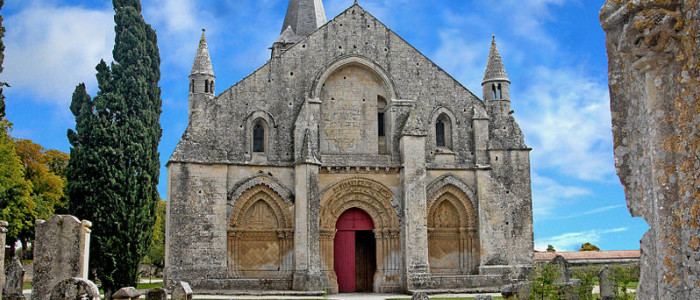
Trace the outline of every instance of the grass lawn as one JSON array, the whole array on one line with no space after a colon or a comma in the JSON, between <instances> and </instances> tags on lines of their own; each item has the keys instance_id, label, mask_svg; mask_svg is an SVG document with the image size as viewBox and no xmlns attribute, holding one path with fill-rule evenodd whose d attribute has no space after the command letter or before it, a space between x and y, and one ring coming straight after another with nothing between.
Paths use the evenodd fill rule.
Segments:
<instances>
[{"instance_id":1,"label":"grass lawn","mask_svg":"<svg viewBox=\"0 0 700 300\"><path fill-rule=\"evenodd\" d=\"M23 285L23 289L26 290L32 289L32 284L30 283L24 283Z\"/></svg>"},{"instance_id":2,"label":"grass lawn","mask_svg":"<svg viewBox=\"0 0 700 300\"><path fill-rule=\"evenodd\" d=\"M159 283L142 283L137 286L137 289L149 289L157 287L163 287L163 283L161 282L157 282Z\"/></svg>"},{"instance_id":3,"label":"grass lawn","mask_svg":"<svg viewBox=\"0 0 700 300\"><path fill-rule=\"evenodd\" d=\"M430 297L431 300L471 300L475 299L471 297L466 298L452 297L453 298L447 297L444 298ZM412 298L389 298L391 299L386 299L389 300L409 300ZM503 300L503 298L499 296L497 297L493 297L494 300Z\"/></svg>"}]
</instances>

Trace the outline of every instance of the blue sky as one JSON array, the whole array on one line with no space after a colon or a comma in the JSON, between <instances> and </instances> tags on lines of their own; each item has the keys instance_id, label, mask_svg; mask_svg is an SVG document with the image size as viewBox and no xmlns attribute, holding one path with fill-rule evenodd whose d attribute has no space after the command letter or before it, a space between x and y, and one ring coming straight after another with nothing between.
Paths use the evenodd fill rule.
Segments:
<instances>
[{"instance_id":1,"label":"blue sky","mask_svg":"<svg viewBox=\"0 0 700 300\"><path fill-rule=\"evenodd\" d=\"M613 162L604 32L599 27L598 12L604 0L359 0L363 7L479 96L492 34L495 34L511 82L511 97L516 119L526 134L526 142L533 150L531 155L536 249L543 249L549 243L559 250L576 250L584 242L594 243L604 250L638 249L641 236L648 228L643 220L630 217ZM7 30L3 79L13 86L5 90L8 119L14 123L13 136L30 139L46 147L68 152L70 147L65 132L75 124L69 109L71 94L76 84L84 81L92 95L96 93L95 67L101 58L110 61L114 39L111 0L7 0L2 12ZM202 27L207 28L207 36L219 92L234 84L266 62L270 55L268 48L279 34L289 0L141 0L146 20L157 30L161 55L163 113L160 120L164 131L160 146L162 164L159 191L166 198L166 163L187 124L188 78ZM353 4L353 0L324 0L329 20Z\"/></svg>"}]
</instances>

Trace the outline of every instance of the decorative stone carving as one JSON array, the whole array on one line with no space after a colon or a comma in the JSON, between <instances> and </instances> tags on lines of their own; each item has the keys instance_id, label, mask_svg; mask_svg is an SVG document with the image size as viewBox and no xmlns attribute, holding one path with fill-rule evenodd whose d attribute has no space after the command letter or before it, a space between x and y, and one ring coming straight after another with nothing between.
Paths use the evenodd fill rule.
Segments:
<instances>
[{"instance_id":1,"label":"decorative stone carving","mask_svg":"<svg viewBox=\"0 0 700 300\"><path fill-rule=\"evenodd\" d=\"M411 299L412 300L429 300L429 298L425 292L417 292L415 293L414 293Z\"/></svg>"},{"instance_id":2,"label":"decorative stone carving","mask_svg":"<svg viewBox=\"0 0 700 300\"><path fill-rule=\"evenodd\" d=\"M80 278L70 278L62 281L55 285L51 291L49 300L100 300L100 295L98 287L92 282L86 279Z\"/></svg>"},{"instance_id":3,"label":"decorative stone carving","mask_svg":"<svg viewBox=\"0 0 700 300\"><path fill-rule=\"evenodd\" d=\"M607 35L607 46L609 61L609 75L616 169L624 188L630 213L636 217L643 217L650 227L641 242L642 256L640 284L636 294L639 299L700 299L700 221L697 217L700 213L700 181L698 157L700 150L700 117L700 64L700 7L697 1L683 0L656 1L652 0L607 0L601 11L601 23Z\"/></svg>"},{"instance_id":4,"label":"decorative stone carving","mask_svg":"<svg viewBox=\"0 0 700 300\"><path fill-rule=\"evenodd\" d=\"M293 250L293 229L292 204L286 201L267 185L259 184L248 189L236 200L229 221L229 273L233 276L239 276L261 278L277 278L290 276L293 264L290 254Z\"/></svg>"},{"instance_id":5,"label":"decorative stone carving","mask_svg":"<svg viewBox=\"0 0 700 300\"><path fill-rule=\"evenodd\" d=\"M7 268L4 273L5 273L6 279L3 290L3 300L22 300L26 298L23 295L23 282L25 271L19 259L20 258L15 257L12 262Z\"/></svg>"},{"instance_id":6,"label":"decorative stone carving","mask_svg":"<svg viewBox=\"0 0 700 300\"><path fill-rule=\"evenodd\" d=\"M49 300L51 288L64 279L73 277L80 278L87 278L90 241L91 222L83 220L82 222L75 217L67 215L54 215L48 221L36 220L34 250L34 266L32 300Z\"/></svg>"},{"instance_id":7,"label":"decorative stone carving","mask_svg":"<svg viewBox=\"0 0 700 300\"><path fill-rule=\"evenodd\" d=\"M171 300L192 300L193 295L193 291L190 287L189 283L185 282L178 282L172 289L171 296Z\"/></svg>"}]
</instances>

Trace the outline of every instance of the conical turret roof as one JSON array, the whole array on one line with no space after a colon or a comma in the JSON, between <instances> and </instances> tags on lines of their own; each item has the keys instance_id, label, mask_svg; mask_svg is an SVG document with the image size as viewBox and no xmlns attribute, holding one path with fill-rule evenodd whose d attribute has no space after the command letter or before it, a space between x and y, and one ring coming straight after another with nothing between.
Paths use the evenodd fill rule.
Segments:
<instances>
[{"instance_id":1,"label":"conical turret roof","mask_svg":"<svg viewBox=\"0 0 700 300\"><path fill-rule=\"evenodd\" d=\"M482 84L492 81L505 81L510 82L508 77L502 60L495 41L495 36L493 36L490 52L484 77Z\"/></svg>"},{"instance_id":2,"label":"conical turret roof","mask_svg":"<svg viewBox=\"0 0 700 300\"><path fill-rule=\"evenodd\" d=\"M295 36L295 38L286 37L286 41L294 40L295 42L309 35L325 24L327 21L322 0L290 0L284 23L282 27L281 34L284 34L290 26Z\"/></svg>"},{"instance_id":3,"label":"conical turret roof","mask_svg":"<svg viewBox=\"0 0 700 300\"><path fill-rule=\"evenodd\" d=\"M205 29L202 29L202 33L199 45L197 52L191 72L191 75L207 75L214 76L214 74L209 52L205 35Z\"/></svg>"}]
</instances>

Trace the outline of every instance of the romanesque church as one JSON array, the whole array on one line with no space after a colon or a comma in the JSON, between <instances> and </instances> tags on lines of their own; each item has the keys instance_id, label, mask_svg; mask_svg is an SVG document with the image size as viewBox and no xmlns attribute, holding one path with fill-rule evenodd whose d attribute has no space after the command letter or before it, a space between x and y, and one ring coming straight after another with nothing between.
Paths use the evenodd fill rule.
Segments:
<instances>
[{"instance_id":1,"label":"romanesque church","mask_svg":"<svg viewBox=\"0 0 700 300\"><path fill-rule=\"evenodd\" d=\"M195 290L239 291L254 290L344 293L349 292L385 292L497 290L504 283L520 278L533 264L533 230L529 151L511 110L510 83L494 40L486 64L482 100L356 3L328 22L321 0L291 0L279 38L272 44L271 59L250 75L220 93L203 32L189 79L189 124L168 164L168 199L166 239L166 281L188 281Z\"/></svg>"}]
</instances>

